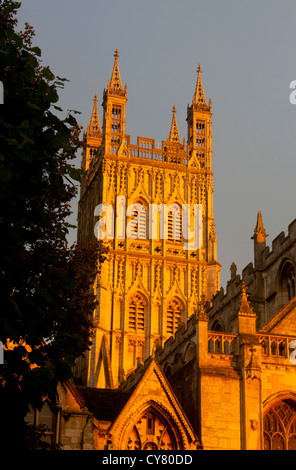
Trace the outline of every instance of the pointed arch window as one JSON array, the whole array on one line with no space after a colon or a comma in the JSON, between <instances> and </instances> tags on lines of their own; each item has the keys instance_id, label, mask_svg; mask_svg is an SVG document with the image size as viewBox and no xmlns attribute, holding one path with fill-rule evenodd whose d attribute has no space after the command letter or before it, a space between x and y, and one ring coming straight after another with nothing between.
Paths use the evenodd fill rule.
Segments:
<instances>
[{"instance_id":1,"label":"pointed arch window","mask_svg":"<svg viewBox=\"0 0 296 470\"><path fill-rule=\"evenodd\" d=\"M176 298L174 298L168 303L166 321L167 325L166 326L167 334L169 334L174 335L182 321L182 316L183 310L181 302Z\"/></svg>"},{"instance_id":2,"label":"pointed arch window","mask_svg":"<svg viewBox=\"0 0 296 470\"><path fill-rule=\"evenodd\" d=\"M112 110L112 118L115 119L120 119L121 115L121 108L119 107L113 107Z\"/></svg>"},{"instance_id":3,"label":"pointed arch window","mask_svg":"<svg viewBox=\"0 0 296 470\"><path fill-rule=\"evenodd\" d=\"M57 423L59 419L59 414L58 410L53 407L49 400L45 399L42 406L41 410L35 409L30 404L29 411L27 414L25 419L29 426L32 427L34 434L39 437L42 442L43 442L44 448L52 448L57 442L58 437L56 432L57 428Z\"/></svg>"},{"instance_id":4,"label":"pointed arch window","mask_svg":"<svg viewBox=\"0 0 296 470\"><path fill-rule=\"evenodd\" d=\"M199 147L203 147L205 143L205 122L203 121L197 121L196 124L196 146Z\"/></svg>"},{"instance_id":5,"label":"pointed arch window","mask_svg":"<svg viewBox=\"0 0 296 470\"><path fill-rule=\"evenodd\" d=\"M291 400L283 400L278 403L265 414L263 422L264 440L264 450L296 450L296 403Z\"/></svg>"},{"instance_id":6,"label":"pointed arch window","mask_svg":"<svg viewBox=\"0 0 296 470\"><path fill-rule=\"evenodd\" d=\"M291 300L295 295L295 275L294 268L292 267L289 273L287 281L287 285L288 299Z\"/></svg>"},{"instance_id":7,"label":"pointed arch window","mask_svg":"<svg viewBox=\"0 0 296 470\"><path fill-rule=\"evenodd\" d=\"M119 144L121 139L122 129L122 119L121 121L122 114L122 110L120 106L114 106L112 107L111 116L111 134L112 132L111 139L111 143L114 144Z\"/></svg>"},{"instance_id":8,"label":"pointed arch window","mask_svg":"<svg viewBox=\"0 0 296 470\"><path fill-rule=\"evenodd\" d=\"M130 330L139 331L143 331L144 333L145 323L145 309L146 307L145 302L143 298L140 294L136 294L130 299L129 306L129 328Z\"/></svg>"},{"instance_id":9,"label":"pointed arch window","mask_svg":"<svg viewBox=\"0 0 296 470\"><path fill-rule=\"evenodd\" d=\"M211 328L211 332L212 331L222 332L223 330L221 323L217 320L215 320Z\"/></svg>"},{"instance_id":10,"label":"pointed arch window","mask_svg":"<svg viewBox=\"0 0 296 470\"><path fill-rule=\"evenodd\" d=\"M95 156L96 154L96 149L94 148L90 148L90 150L89 157L91 161Z\"/></svg>"},{"instance_id":11,"label":"pointed arch window","mask_svg":"<svg viewBox=\"0 0 296 470\"><path fill-rule=\"evenodd\" d=\"M141 199L137 199L128 209L127 215L131 217L127 225L127 232L128 238L133 239L147 239L148 223L148 216L146 206Z\"/></svg>"},{"instance_id":12,"label":"pointed arch window","mask_svg":"<svg viewBox=\"0 0 296 470\"><path fill-rule=\"evenodd\" d=\"M295 284L296 279L294 266L288 261L283 266L280 278L280 289L282 292L287 301L290 301L296 295Z\"/></svg>"},{"instance_id":13,"label":"pointed arch window","mask_svg":"<svg viewBox=\"0 0 296 470\"><path fill-rule=\"evenodd\" d=\"M136 421L128 435L126 446L126 450L159 450L163 451L168 450L176 450L181 447L178 444L175 435L177 432L172 424L168 422L165 418L155 411L153 407L149 407Z\"/></svg>"},{"instance_id":14,"label":"pointed arch window","mask_svg":"<svg viewBox=\"0 0 296 470\"><path fill-rule=\"evenodd\" d=\"M197 121L196 124L196 129L197 133L204 133L205 127L205 122L203 121Z\"/></svg>"},{"instance_id":15,"label":"pointed arch window","mask_svg":"<svg viewBox=\"0 0 296 470\"><path fill-rule=\"evenodd\" d=\"M169 205L168 212L168 240L175 241L181 241L182 227L182 219L180 206L176 203Z\"/></svg>"}]
</instances>

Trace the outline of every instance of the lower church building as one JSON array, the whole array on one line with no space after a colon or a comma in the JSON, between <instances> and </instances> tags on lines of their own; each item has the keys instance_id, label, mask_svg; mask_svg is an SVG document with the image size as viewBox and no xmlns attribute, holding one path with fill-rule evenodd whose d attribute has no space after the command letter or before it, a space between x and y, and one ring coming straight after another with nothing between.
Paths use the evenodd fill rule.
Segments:
<instances>
[{"instance_id":1,"label":"lower church building","mask_svg":"<svg viewBox=\"0 0 296 470\"><path fill-rule=\"evenodd\" d=\"M296 450L296 219L289 225L287 234L283 232L273 240L270 248L266 244L267 236L260 211L253 234L254 258L239 275L234 262L230 269L230 277L225 290L220 287L219 275L221 266L217 260L217 244L213 214L212 134L211 126L212 104L205 98L199 65L196 86L191 105L187 109L188 136L186 145L179 137L175 106L168 138L159 145L153 139L138 137L137 144L131 144L130 136L125 133L127 88L122 86L116 49L112 76L103 95L103 125L101 130L96 95L90 124L87 129L82 164L86 176L82 179L78 216L78 241L92 240L100 230L109 249L108 260L101 266L94 287L99 303L93 317L94 333L92 348L77 363L72 381L58 385L56 404L45 403L34 422L47 423L48 429L46 439L66 450ZM184 207L192 214L197 206L201 209L202 228L198 247L186 237ZM162 232L156 224L155 231L151 230L150 206L156 207L155 222L165 223L166 230ZM127 227L117 226L118 216L123 210L127 217ZM195 216L190 214L189 221L196 222Z\"/></svg>"},{"instance_id":2,"label":"lower church building","mask_svg":"<svg viewBox=\"0 0 296 470\"><path fill-rule=\"evenodd\" d=\"M225 293L222 288L211 301L200 305L199 311L178 329L174 337L170 338L142 363L115 389L90 387L68 382L60 385L57 391L57 402L50 412L47 405L40 414L52 427L47 435L52 442L56 442L65 450L141 450L282 450L296 450L296 298L293 291L296 260L296 218L289 226L288 235L282 233L272 242L272 249L264 248L259 271L256 263L250 264L242 271L242 277L236 274L233 264L231 268L232 275Z\"/></svg>"}]
</instances>

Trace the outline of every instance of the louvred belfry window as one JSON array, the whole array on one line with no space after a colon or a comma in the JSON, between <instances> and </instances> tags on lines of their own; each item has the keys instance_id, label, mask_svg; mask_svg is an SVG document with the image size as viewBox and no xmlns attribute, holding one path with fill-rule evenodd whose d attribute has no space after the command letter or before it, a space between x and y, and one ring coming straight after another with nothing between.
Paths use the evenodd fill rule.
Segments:
<instances>
[{"instance_id":1,"label":"louvred belfry window","mask_svg":"<svg viewBox=\"0 0 296 470\"><path fill-rule=\"evenodd\" d=\"M144 331L145 313L145 303L142 297L138 294L134 296L133 296L129 304L129 329L136 331Z\"/></svg>"},{"instance_id":2,"label":"louvred belfry window","mask_svg":"<svg viewBox=\"0 0 296 470\"><path fill-rule=\"evenodd\" d=\"M167 333L173 335L176 331L178 329L179 325L182 320L182 307L181 303L178 299L174 298L169 303L167 309Z\"/></svg>"},{"instance_id":3,"label":"louvred belfry window","mask_svg":"<svg viewBox=\"0 0 296 470\"><path fill-rule=\"evenodd\" d=\"M111 126L112 136L111 138L113 143L118 143L120 142L121 128L121 108L119 107L113 107L112 110L112 122Z\"/></svg>"},{"instance_id":4,"label":"louvred belfry window","mask_svg":"<svg viewBox=\"0 0 296 470\"><path fill-rule=\"evenodd\" d=\"M131 219L128 224L127 234L129 238L136 239L146 239L147 235L148 227L147 212L146 207L142 200L138 199L133 203L132 208L130 215Z\"/></svg>"},{"instance_id":5,"label":"louvred belfry window","mask_svg":"<svg viewBox=\"0 0 296 470\"><path fill-rule=\"evenodd\" d=\"M178 204L172 204L170 207L171 210L168 211L168 240L175 241L181 241L182 223L181 214L181 210Z\"/></svg>"},{"instance_id":6,"label":"louvred belfry window","mask_svg":"<svg viewBox=\"0 0 296 470\"><path fill-rule=\"evenodd\" d=\"M205 143L205 122L203 121L197 121L196 124L196 136L197 134L196 141L196 146L199 147L203 147Z\"/></svg>"}]
</instances>

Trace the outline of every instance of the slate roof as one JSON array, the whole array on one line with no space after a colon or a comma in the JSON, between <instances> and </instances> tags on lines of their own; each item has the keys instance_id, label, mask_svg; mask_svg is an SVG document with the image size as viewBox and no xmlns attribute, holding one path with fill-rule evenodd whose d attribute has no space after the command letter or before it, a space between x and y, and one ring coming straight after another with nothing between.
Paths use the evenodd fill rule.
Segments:
<instances>
[{"instance_id":1,"label":"slate roof","mask_svg":"<svg viewBox=\"0 0 296 470\"><path fill-rule=\"evenodd\" d=\"M76 389L82 397L85 405L90 412L99 420L105 421L109 421L113 422L117 417L127 402L131 395L131 392L126 392L118 390L108 389L103 389L91 387L75 386Z\"/></svg>"}]
</instances>

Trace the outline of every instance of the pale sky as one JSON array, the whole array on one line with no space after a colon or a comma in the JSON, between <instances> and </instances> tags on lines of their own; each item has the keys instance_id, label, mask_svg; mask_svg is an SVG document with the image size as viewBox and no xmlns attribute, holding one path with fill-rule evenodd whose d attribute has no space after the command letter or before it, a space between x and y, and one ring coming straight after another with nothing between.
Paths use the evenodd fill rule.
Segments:
<instances>
[{"instance_id":1,"label":"pale sky","mask_svg":"<svg viewBox=\"0 0 296 470\"><path fill-rule=\"evenodd\" d=\"M187 138L186 105L191 104L197 77L196 70L199 61L203 70L202 78L206 99L212 98L214 197L214 213L218 243L218 261L222 264L221 284L224 288L230 276L230 264L235 261L239 272L253 259L253 242L250 238L253 234L258 211L261 210L269 244L282 231L287 232L288 226L295 218L296 132L296 106L290 103L290 82L296 79L296 0L202 0L111 0L24 0L18 16L20 30L26 20L34 27L36 34L34 44L41 48L43 65L49 65L53 73L70 80L60 95L60 105L64 110L73 109L80 111L78 122L85 128L91 116L93 94L97 92L100 106L103 91L112 72L115 47L119 49L119 65L122 82L127 84L127 101L126 133L131 135L131 142L136 143L137 136L155 138L157 143L166 139L170 128L173 104L177 109L177 121L181 139ZM102 109L99 105L99 117L102 125ZM74 214L77 209L77 199L73 204ZM75 233L69 238L74 241Z\"/></svg>"}]
</instances>

